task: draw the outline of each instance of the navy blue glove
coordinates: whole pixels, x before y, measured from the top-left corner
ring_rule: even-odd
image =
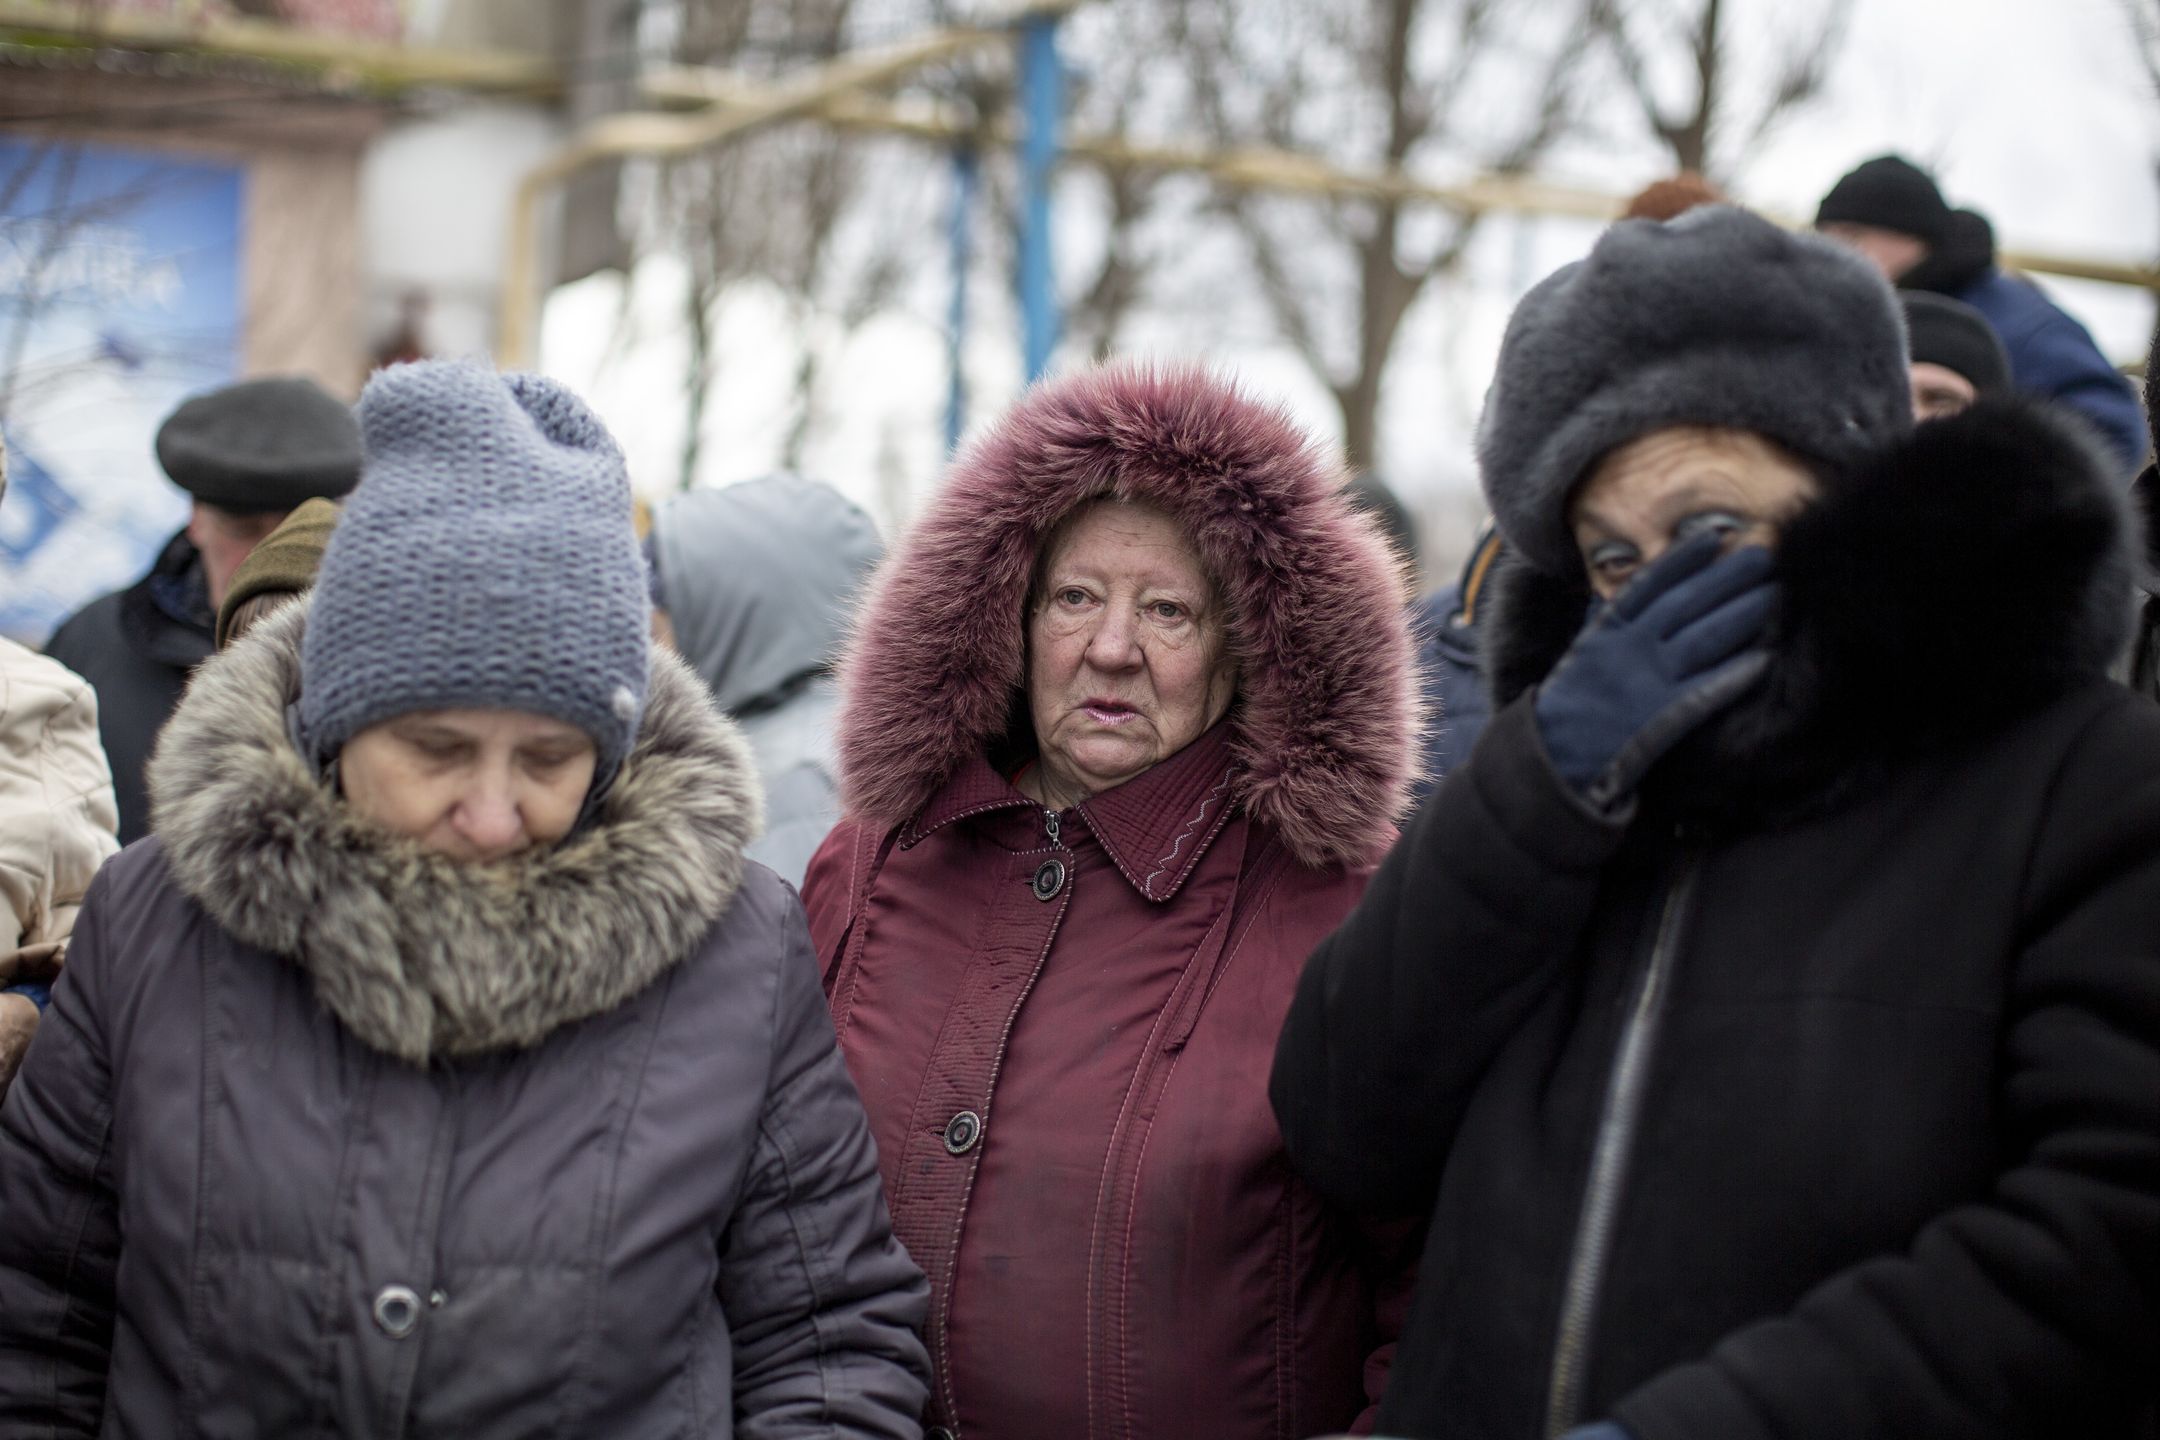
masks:
[[[1557,773],[1578,795],[1600,811],[1610,811],[1628,799],[1654,762],[1691,731],[1738,699],[1766,670],[1769,656],[1759,647],[1776,598],[1771,555],[1758,546],[1720,554],[1721,535],[1706,532],[1675,546],[1628,584],[1611,602],[1597,607],[1561,661],[1538,688],[1533,707],[1546,751]]]

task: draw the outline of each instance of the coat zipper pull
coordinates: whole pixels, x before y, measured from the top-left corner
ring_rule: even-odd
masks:
[[[1058,812],[1045,808],[1044,813],[1044,823],[1048,839],[1053,846],[1061,844],[1060,834],[1061,824]]]

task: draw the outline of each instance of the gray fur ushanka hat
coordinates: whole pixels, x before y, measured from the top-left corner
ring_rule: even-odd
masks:
[[[318,763],[331,760],[349,739],[372,724],[414,711],[468,707],[513,709],[551,716],[587,731],[598,749],[595,791],[611,777],[637,736],[649,682],[649,601],[624,458],[604,426],[577,396],[552,380],[459,362],[424,362],[387,368],[370,381],[357,407],[364,448],[363,475],[326,547],[302,644],[299,737]]]
[[[1581,569],[1566,511],[1571,493],[1605,453],[1646,433],[1680,424],[1734,428],[1771,440],[1833,477],[1908,432],[1912,424],[1905,334],[1892,290],[1866,261],[1826,239],[1792,233],[1736,207],[1700,207],[1670,222],[1622,221],[1606,230],[1587,258],[1556,271],[1526,294],[1509,321],[1476,441],[1482,485],[1506,541],[1540,569],[1562,575]]]

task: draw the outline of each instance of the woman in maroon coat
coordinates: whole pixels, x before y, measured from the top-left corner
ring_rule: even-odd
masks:
[[[887,562],[859,621],[845,669],[839,755],[849,815],[812,862],[804,893],[842,1046],[869,1110],[898,1235],[933,1279],[931,1435],[990,1440],[1283,1440],[1352,1426],[1377,1396],[1407,1275],[1404,1247],[1331,1208],[1292,1176],[1266,1097],[1267,1068],[1304,958],[1352,906],[1389,842],[1413,766],[1416,715],[1401,569],[1377,532],[1341,498],[1342,472],[1281,414],[1200,371],[1113,367],[1041,386],[963,457],[928,513]]]

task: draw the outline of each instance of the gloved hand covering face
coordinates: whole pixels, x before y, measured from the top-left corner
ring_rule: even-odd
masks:
[[[1609,602],[1594,608],[1581,633],[1535,694],[1534,711],[1548,756],[1561,779],[1590,805],[1608,813],[1625,803],[1655,762],[1690,732],[1737,700],[1762,676],[1770,660],[1761,643],[1777,597],[1771,553],[1757,546],[1721,554],[1724,535],[1707,529],[1670,549]]]

